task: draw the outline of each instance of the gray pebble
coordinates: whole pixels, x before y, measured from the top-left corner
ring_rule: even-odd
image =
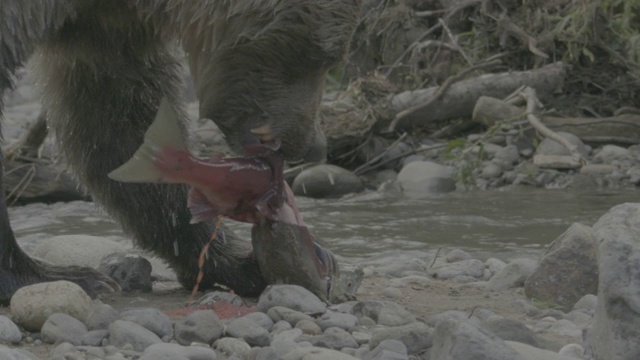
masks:
[[[296,329],[300,329],[303,333],[303,334],[310,335],[318,335],[322,333],[323,329],[315,322],[311,320],[300,320],[295,326]]]
[[[401,342],[397,340],[390,339],[388,340],[384,340],[381,342],[372,350],[362,354],[359,357],[363,360],[408,360],[409,358],[407,349],[405,345]]]
[[[351,314],[347,314],[330,311],[327,311],[318,318],[316,319],[316,323],[323,331],[331,327],[337,327],[346,330],[348,330],[356,326],[358,320],[356,316]]]
[[[249,319],[253,321],[264,328],[265,330],[270,331],[271,331],[274,324],[274,321],[266,314],[262,312],[255,312],[244,315],[243,317]]]
[[[464,260],[452,263],[446,263],[429,269],[428,274],[437,279],[442,280],[446,280],[461,276],[469,276],[479,280],[483,277],[484,265],[481,261],[474,259],[470,259],[468,260]]]
[[[120,315],[111,305],[105,304],[98,300],[94,300],[87,316],[85,320],[85,324],[89,330],[104,329],[108,329],[109,325],[116,320],[120,319]]]
[[[76,345],[81,345],[81,339],[88,331],[84,323],[69,315],[61,313],[56,313],[51,315],[43,325],[41,331],[42,340],[47,343],[54,343],[67,342]]]
[[[292,329],[292,325],[289,322],[282,320],[276,322],[273,326],[271,330],[274,335],[283,331]]]
[[[0,345],[0,359],[5,360],[40,360],[37,356],[31,353],[26,350],[20,349],[13,349],[3,345]],[[56,359],[51,358],[52,360]]]
[[[18,327],[12,320],[5,316],[0,316],[0,342],[9,343],[16,343],[22,341],[22,334]]]
[[[244,340],[226,337],[218,339],[214,342],[213,346],[215,349],[228,356],[235,355],[241,359],[246,359],[251,349],[250,345],[245,342]]]
[[[244,316],[230,321],[225,328],[225,335],[228,336],[245,340],[250,346],[268,346],[271,340],[271,336],[267,330],[251,318]]]
[[[298,322],[302,320],[306,320],[313,321],[312,317],[299,311],[293,310],[283,306],[273,306],[267,311],[267,315],[275,322],[284,321],[288,322],[291,326],[295,326]]]
[[[414,354],[426,350],[432,346],[433,329],[421,322],[415,322],[408,325],[375,329],[369,342],[369,347],[374,348],[376,347],[385,340],[397,340],[403,343],[406,347],[409,354]]]
[[[106,256],[101,260],[100,264],[97,268],[97,270],[109,276],[115,280],[125,292],[137,290],[148,292],[152,292],[152,284],[151,277],[152,265],[147,259],[137,254],[121,253],[115,253]]]
[[[136,323],[153,332],[161,338],[166,338],[171,339],[173,335],[173,325],[171,320],[168,316],[157,309],[153,308],[148,308],[129,308],[122,311],[120,315],[123,320],[127,320]]]
[[[175,338],[178,343],[182,345],[189,345],[193,342],[197,342],[206,344],[210,344],[222,335],[224,327],[224,323],[221,321],[213,310],[199,310],[187,315],[187,316],[175,323],[174,332]]]
[[[328,328],[324,334],[313,336],[306,340],[315,346],[319,346],[325,348],[335,349],[338,350],[344,348],[357,348],[360,346],[358,344],[348,332],[342,329],[336,328]]]
[[[591,294],[587,294],[577,301],[573,307],[574,311],[575,310],[583,309],[591,312],[595,312],[598,302],[598,297],[595,295]]]
[[[117,320],[109,326],[109,344],[122,349],[126,344],[130,344],[133,350],[141,352],[145,350],[149,346],[156,343],[161,343],[162,341],[155,333],[133,322],[124,320]]]
[[[80,340],[81,345],[90,346],[102,346],[109,335],[109,331],[105,329],[100,329],[96,330],[91,330],[86,333]]]
[[[257,306],[258,311],[267,313],[269,309],[275,306],[283,306],[307,314],[322,314],[326,309],[326,304],[310,291],[298,285],[272,285],[263,291],[259,298]]]
[[[374,300],[360,302],[353,306],[353,314],[359,319],[366,316],[374,320],[377,324],[389,326],[396,326],[408,324],[416,321],[414,316],[401,306],[394,302],[382,301],[372,301]]]
[[[170,343],[158,343],[150,346],[146,349],[139,360],[215,360],[217,356],[214,350],[208,347],[200,346],[182,346],[178,344]]]
[[[459,261],[472,259],[471,255],[465,251],[460,249],[454,249],[447,253],[447,254],[445,258],[446,262],[450,263],[457,262]]]

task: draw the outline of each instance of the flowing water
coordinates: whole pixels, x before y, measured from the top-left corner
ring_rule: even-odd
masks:
[[[469,252],[477,259],[496,257],[506,261],[518,257],[536,257],[544,252],[547,245],[561,234],[574,222],[591,225],[613,206],[626,202],[640,202],[640,191],[631,190],[587,193],[575,191],[521,188],[476,192],[457,192],[419,200],[386,196],[379,193],[361,194],[337,200],[325,200],[297,199],[305,220],[315,235],[322,239],[331,250],[340,256],[348,258],[364,258],[395,250],[431,252],[439,248],[445,251],[452,248],[459,248]],[[19,242],[29,252],[40,241],[53,235],[78,234],[102,236],[128,242],[117,224],[110,220],[91,203],[73,202],[53,205],[35,204],[10,209],[10,215]],[[248,239],[250,233],[248,225],[228,223],[241,235]]]

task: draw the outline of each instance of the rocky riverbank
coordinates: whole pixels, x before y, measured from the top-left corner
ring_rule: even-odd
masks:
[[[12,299],[11,307],[0,310],[0,355],[9,359],[426,359],[434,360],[466,359],[636,359],[640,354],[636,341],[639,329],[637,255],[640,251],[640,204],[624,204],[613,208],[592,226],[575,224],[557,239],[541,259],[515,259],[507,263],[495,258],[482,261],[457,248],[443,255],[409,252],[388,253],[351,264],[362,269],[365,277],[354,301],[329,306],[303,288],[292,285],[277,285],[269,288],[257,299],[242,299],[225,292],[210,293],[198,299],[197,306],[185,307],[189,296],[172,278],[149,274],[151,268],[124,262],[120,271],[132,279],[148,279],[152,292],[135,291],[125,294],[115,294],[92,300],[74,284],[62,282],[25,287]],[[86,253],[99,253],[109,246],[107,238],[86,242]],[[57,245],[64,252],[64,242],[53,242],[48,245],[53,254]]]

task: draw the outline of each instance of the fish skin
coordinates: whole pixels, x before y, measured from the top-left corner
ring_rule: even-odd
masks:
[[[156,118],[145,134],[144,142],[129,161],[107,175],[112,179],[125,182],[166,183],[183,183],[192,186],[188,199],[188,205],[193,217],[191,222],[199,222],[218,216],[225,216],[238,221],[254,223],[267,219],[293,223],[303,225],[302,220],[297,210],[293,196],[283,179],[284,159],[277,152],[263,145],[252,145],[245,148],[247,156],[206,160],[195,157],[189,150],[185,142],[178,135],[181,131],[177,116],[167,101],[163,99],[159,108]]]
[[[284,222],[275,222],[267,220],[252,226],[252,244],[254,251],[254,256],[268,284],[294,284],[302,286],[314,293],[323,301],[331,303],[342,302],[355,299],[356,292],[363,278],[363,271],[359,269],[340,269],[338,262],[334,255],[318,243],[309,231],[307,227]]]

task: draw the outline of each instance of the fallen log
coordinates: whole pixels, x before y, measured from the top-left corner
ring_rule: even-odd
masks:
[[[640,144],[640,114],[632,113],[628,113],[604,118],[586,118],[572,117],[540,116],[542,123],[556,132],[567,132],[578,136],[583,142],[595,145],[613,144],[626,145]],[[488,128],[500,121],[516,121],[524,119],[525,115],[524,109],[506,103],[499,99],[482,96],[477,102],[473,112],[473,121],[479,123]]]
[[[563,85],[565,74],[565,68],[562,62],[557,62],[537,69],[528,71],[518,71],[494,74],[487,74],[453,83],[436,101],[429,100],[437,93],[439,86],[430,88],[403,92],[389,97],[387,103],[380,106],[395,114],[403,113],[402,117],[397,120],[379,116],[376,128],[380,129],[388,126],[392,121],[396,121],[396,130],[414,127],[423,127],[433,122],[457,118],[470,118],[477,100],[482,96],[489,96],[502,99],[524,85],[535,89],[541,100],[548,98],[559,91]],[[408,108],[413,111],[407,112]]]

